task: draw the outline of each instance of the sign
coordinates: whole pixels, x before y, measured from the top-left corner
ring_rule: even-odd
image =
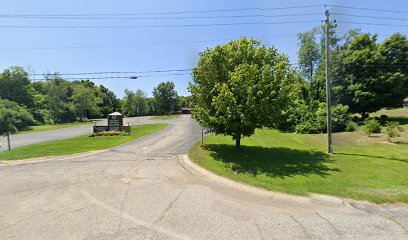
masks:
[[[122,114],[118,112],[114,112],[114,113],[109,114],[107,118],[108,122],[108,126],[93,126],[93,131],[94,133],[108,131],[123,131],[131,133],[130,132],[130,127],[128,126],[123,126],[123,116]]]
[[[110,131],[121,131],[121,130],[123,126],[123,115],[117,112],[113,113],[108,115],[108,126]]]

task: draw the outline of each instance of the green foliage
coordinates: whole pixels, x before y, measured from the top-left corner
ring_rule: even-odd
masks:
[[[87,113],[89,113],[93,115],[93,116],[97,115],[100,111],[98,104],[102,103],[102,99],[97,96],[97,92],[96,92],[98,89],[88,85],[83,82],[76,84],[73,87],[72,102],[74,105],[75,110],[81,121],[83,121],[88,118],[87,117]]]
[[[106,136],[129,136],[130,134],[129,132],[119,131],[102,131],[104,132],[99,132],[90,134],[89,137]]]
[[[376,133],[380,133],[381,131],[381,125],[377,120],[373,119],[368,119],[364,121],[364,131],[369,135]]]
[[[193,72],[194,77],[193,81],[189,86],[189,90],[192,94],[194,112],[191,115],[204,127],[214,133],[232,136],[238,148],[240,140],[243,136],[251,136],[257,128],[261,128],[265,126],[276,126],[285,121],[284,112],[288,108],[291,96],[298,93],[293,91],[295,82],[295,75],[291,68],[285,55],[279,54],[275,48],[267,48],[255,39],[242,38],[200,53],[200,59],[197,66]]]
[[[184,108],[190,108],[191,106],[192,101],[192,97],[190,96],[179,96],[178,101],[179,99],[179,104],[178,102],[179,107]]]
[[[158,86],[154,88],[153,92],[153,98],[151,103],[152,109],[156,116],[157,115],[167,115],[176,112],[178,107],[178,95],[175,89],[175,86],[173,82],[167,81],[168,82],[163,82],[158,85]]]
[[[392,121],[388,121],[386,124],[386,130],[387,136],[390,142],[392,138],[398,137],[400,136],[400,132],[403,132],[404,130],[399,124],[398,122]]]
[[[8,69],[5,69],[0,75],[0,98],[7,99],[18,103],[24,105],[29,108],[34,106],[34,94],[35,92],[28,77],[27,71],[21,67],[17,66],[13,66]]]
[[[147,94],[143,91],[139,89],[134,92],[130,90],[126,89],[125,90],[125,95],[124,99],[122,103],[122,107],[123,113],[127,116],[141,116],[146,115],[148,111]]]
[[[292,113],[291,118],[294,119],[294,130],[298,133],[323,133],[327,131],[327,107],[325,103],[318,103],[316,100],[310,107],[306,104],[299,104],[296,109]],[[350,120],[350,115],[348,112],[348,107],[340,104],[332,106],[332,132],[339,132],[345,130],[347,122],[351,121]]]
[[[346,43],[342,47],[338,62],[339,71],[334,82],[335,89],[340,102],[349,106],[352,113],[360,113],[364,118],[368,116],[368,113],[374,112],[387,107],[401,107],[403,103],[403,99],[408,96],[408,66],[406,63],[408,60],[408,42],[406,36],[399,34],[395,34],[381,43],[377,43],[377,35],[373,35],[366,33],[360,33],[355,31],[346,36]]]
[[[8,132],[14,133],[18,131],[26,128],[31,125],[35,125],[35,121],[32,115],[28,112],[26,108],[14,102],[4,99],[0,99],[0,134]]]
[[[356,123],[352,121],[348,121],[346,124],[345,131],[350,132],[354,132],[357,128],[358,127],[357,123]]]
[[[101,84],[99,87],[99,96],[102,100],[102,102],[98,105],[100,109],[101,116],[104,117],[113,112],[120,111],[120,102],[119,100],[113,92]]]

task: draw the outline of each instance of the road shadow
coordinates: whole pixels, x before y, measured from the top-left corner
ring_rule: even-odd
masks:
[[[334,162],[327,155],[321,152],[315,151],[298,150],[287,148],[270,148],[251,146],[242,146],[241,150],[237,151],[234,146],[225,144],[210,144],[203,147],[210,151],[210,155],[217,161],[224,162],[226,167],[237,173],[249,173],[255,176],[259,174],[265,174],[270,177],[279,178],[291,177],[300,175],[304,176],[311,175],[317,175],[323,177],[330,175],[330,172],[341,170],[335,168],[331,168],[326,165],[327,163]]]

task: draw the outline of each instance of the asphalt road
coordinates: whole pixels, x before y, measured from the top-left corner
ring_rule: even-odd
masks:
[[[218,239],[394,239],[408,239],[408,205],[377,205],[334,199],[296,197],[283,194],[264,194],[242,190],[202,176],[184,164],[180,164],[179,154],[185,153],[200,137],[200,128],[187,115],[170,121],[170,126],[162,132],[134,141],[108,151],[74,157],[69,159],[15,164],[0,163],[0,239]]]
[[[92,124],[88,125],[83,125],[71,127],[52,130],[12,135],[10,136],[11,146],[13,148],[21,146],[28,145],[50,141],[56,140],[60,140],[85,135],[92,133]],[[150,121],[148,117],[140,117],[138,118],[125,118],[124,123],[126,126],[129,122],[129,125],[134,126],[139,124],[154,123],[160,123],[165,121]],[[8,150],[8,145],[6,136],[0,136],[0,146],[1,144],[0,152]],[[97,124],[103,125],[107,125],[107,119],[99,119]]]

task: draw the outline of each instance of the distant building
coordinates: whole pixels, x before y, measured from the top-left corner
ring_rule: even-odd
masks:
[[[403,100],[405,108],[406,107],[408,107],[408,97]]]
[[[191,110],[192,112],[191,108],[181,108],[181,114],[191,114]]]

